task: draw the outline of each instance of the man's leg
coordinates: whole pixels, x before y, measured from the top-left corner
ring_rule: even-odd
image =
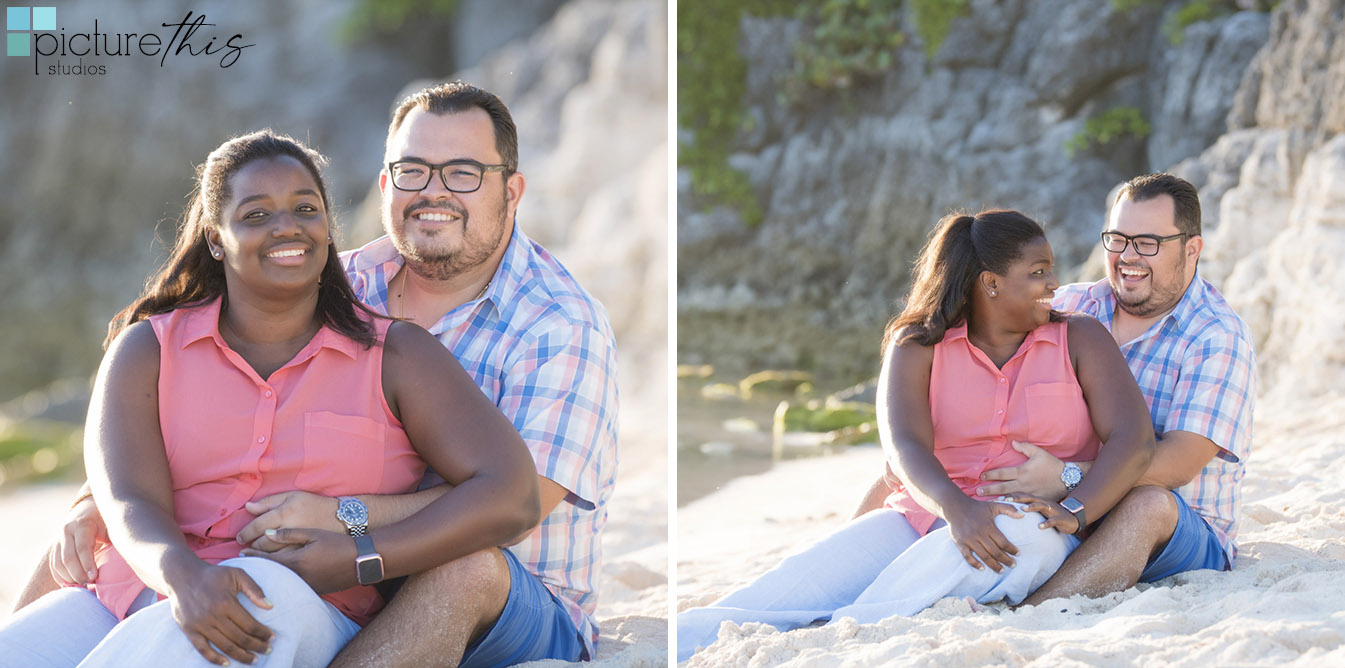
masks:
[[[509,565],[499,549],[487,549],[410,577],[380,614],[342,649],[329,668],[381,667],[406,668],[417,666],[457,666],[469,642],[492,627],[503,611],[510,591]]]
[[[1024,601],[1028,605],[1036,605],[1047,600],[1081,594],[1091,598],[1126,589],[1136,584],[1150,559],[1161,551],[1174,534],[1178,519],[1178,502],[1172,491],[1156,486],[1142,486],[1133,489],[1113,508],[1085,541],[1065,561],[1055,575]]]
[[[49,562],[52,547],[50,547],[40,560],[19,596],[13,610],[16,612],[45,595],[60,589],[60,585],[52,578]]]

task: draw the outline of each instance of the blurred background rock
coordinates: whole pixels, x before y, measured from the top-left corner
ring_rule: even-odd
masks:
[[[380,235],[376,183],[390,111],[400,96],[428,82],[463,78],[496,93],[510,106],[519,129],[521,167],[530,184],[519,213],[520,226],[559,257],[608,310],[619,340],[624,448],[656,451],[661,471],[667,426],[667,4],[656,0],[532,0],[504,3],[481,0],[303,0],[285,3],[154,0],[145,2],[55,2],[59,27],[68,32],[126,32],[172,34],[158,25],[180,21],[190,10],[210,22],[191,40],[197,49],[213,36],[219,45],[237,32],[250,44],[231,67],[220,68],[220,55],[150,57],[83,57],[83,64],[105,65],[102,76],[34,76],[29,59],[11,58],[0,65],[0,193],[0,462],[0,483],[62,473],[82,480],[78,430],[109,318],[139,293],[145,279],[165,258],[192,183],[193,167],[229,136],[268,126],[308,142],[332,159],[326,173],[344,248],[352,248]]]
[[[1223,292],[1254,333],[1262,398],[1275,394],[1314,398],[1345,391],[1345,278],[1339,269],[1345,237],[1345,0],[838,0],[801,6],[775,0],[730,4],[704,0],[678,1],[677,319],[679,376],[679,472],[706,461],[704,443],[724,452],[723,440],[762,455],[770,439],[723,419],[725,398],[708,391],[762,369],[812,372],[818,395],[876,376],[883,326],[901,307],[913,259],[937,220],[949,211],[1001,207],[1019,209],[1046,226],[1062,281],[1099,279],[1104,275],[1098,240],[1113,189],[1131,175],[1170,170],[1200,188],[1206,243],[1199,273]],[[770,409],[743,401],[737,410],[761,426],[769,422]],[[712,461],[706,471],[731,468]]]

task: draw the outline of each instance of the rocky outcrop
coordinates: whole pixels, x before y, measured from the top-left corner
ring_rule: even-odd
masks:
[[[1245,126],[1232,131],[1206,151],[1174,168],[1199,186],[1209,230],[1201,272],[1221,287],[1228,300],[1251,327],[1263,395],[1316,396],[1345,390],[1345,277],[1338,260],[1345,251],[1345,36],[1345,0],[1290,0],[1275,11],[1270,40],[1246,74],[1229,124],[1241,120]]]
[[[0,184],[0,401],[60,378],[88,378],[101,356],[100,342],[109,317],[135,296],[164,253],[155,236],[171,242],[196,163],[230,135],[268,126],[308,141],[332,159],[326,174],[347,248],[379,234],[376,200],[368,198],[379,168],[388,115],[400,92],[429,74],[412,63],[406,49],[437,48],[434,41],[340,38],[358,4],[351,0],[241,8],[230,2],[159,0],[144,3],[59,8],[59,22],[71,30],[97,18],[104,33],[178,20],[190,9],[229,33],[243,33],[252,44],[231,68],[221,69],[214,58],[168,60],[167,64],[110,60],[106,76],[36,77],[14,57],[0,64],[4,116],[0,120]],[[646,380],[666,370],[666,103],[666,3],[584,0],[562,3],[544,0],[510,18],[491,15],[490,3],[463,2],[461,30],[474,30],[480,37],[522,35],[517,41],[492,44],[474,68],[458,73],[500,94],[513,111],[521,133],[521,160],[529,185],[519,217],[526,230],[553,250],[609,308],[623,350],[623,370]],[[452,29],[438,17],[421,17],[417,29],[439,26],[435,39],[451,41]],[[666,420],[662,398],[649,418]],[[447,64],[432,74],[444,77],[454,70]]]
[[[793,43],[805,29],[794,19],[744,19],[740,47],[748,63],[746,112],[752,129],[743,133],[729,162],[747,174],[765,208],[764,222],[748,229],[733,212],[705,207],[693,196],[688,175],[679,174],[678,359],[744,367],[804,366],[856,377],[875,368],[881,331],[904,292],[912,260],[937,218],[951,210],[1000,206],[1021,209],[1046,225],[1060,266],[1078,265],[1094,246],[1103,224],[1107,191],[1130,175],[1165,168],[1212,145],[1223,132],[1247,66],[1269,35],[1270,16],[1249,11],[1188,27],[1181,45],[1170,44],[1159,28],[1174,8],[1147,4],[1119,13],[1108,3],[973,0],[969,16],[956,20],[932,61],[915,41],[895,51],[893,68],[879,80],[846,93],[819,93],[791,108],[777,104],[780,76],[791,61]],[[1139,108],[1152,125],[1152,135],[1070,155],[1064,148],[1092,116],[1119,105]]]

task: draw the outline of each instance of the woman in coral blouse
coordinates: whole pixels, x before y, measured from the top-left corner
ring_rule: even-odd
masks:
[[[1104,327],[1092,318],[1061,315],[1050,307],[1056,281],[1051,250],[1041,227],[1018,212],[997,210],[942,218],[920,256],[904,310],[887,326],[877,402],[880,438],[887,455],[891,491],[884,508],[864,515],[821,542],[793,556],[746,587],[706,607],[690,609],[678,615],[678,661],[713,642],[723,621],[764,622],[785,630],[845,617],[868,623],[893,615],[913,615],[943,596],[970,596],[982,603],[1006,599],[1016,604],[1048,579],[1079,541],[1073,536],[1122,498],[1146,467],[1155,444],[1143,398],[1119,350]],[[981,471],[1020,464],[1026,457],[1012,447],[1014,440],[1039,444],[1065,461],[1098,457],[1098,466],[1060,503],[1035,498],[995,499],[976,496]]]
[[[171,258],[140,298],[114,317],[89,412],[85,442],[87,474],[112,544],[97,552],[97,576],[89,589],[70,587],[47,595],[12,618],[0,634],[4,660],[23,665],[227,665],[230,659],[250,664],[324,666],[383,604],[374,582],[427,569],[455,557],[505,543],[537,524],[540,512],[537,474],[522,439],[442,345],[418,326],[375,316],[354,299],[331,239],[329,202],[319,170],[323,157],[289,138],[262,131],[230,140],[212,152],[203,166]],[[428,463],[456,488],[408,519],[365,535],[302,530],[276,538],[320,545],[307,553],[329,567],[299,568],[309,579],[273,561],[240,555],[237,532],[252,519],[244,504],[277,492],[302,490],[329,495],[405,493],[414,489]]]

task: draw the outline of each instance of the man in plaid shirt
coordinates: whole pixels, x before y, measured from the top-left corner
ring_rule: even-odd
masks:
[[[1054,308],[1095,316],[1113,333],[1148,403],[1158,445],[1148,471],[1047,583],[1025,601],[1029,604],[1080,593],[1094,597],[1195,569],[1231,570],[1237,551],[1235,540],[1241,501],[1239,486],[1250,453],[1256,364],[1249,330],[1216,289],[1198,276],[1197,265],[1203,244],[1198,196],[1192,184],[1170,174],[1151,174],[1131,179],[1120,190],[1103,235],[1107,278],[1094,284],[1072,284],[1056,290]],[[1090,463],[1066,464],[1030,444],[1015,444],[1030,460],[1018,467],[986,472],[982,495],[1028,493],[1055,499],[1066,497]]]
[[[600,568],[600,538],[616,476],[617,373],[614,337],[605,311],[547,251],[526,237],[514,221],[526,184],[517,164],[517,133],[506,106],[493,94],[460,82],[426,88],[404,99],[393,114],[379,183],[386,236],[342,256],[356,296],[376,311],[415,322],[437,336],[517,428],[535,459],[541,494],[541,523],[511,544],[455,558],[388,588],[397,593],[381,613],[329,665],[406,667],[432,665],[495,666],[544,659],[574,661],[593,658],[598,629],[593,619]],[[416,494],[329,498],[297,490],[265,498],[247,506],[258,517],[238,534],[239,540],[306,575],[303,533],[283,530],[302,527],[363,534],[406,518],[452,489],[431,471]],[[78,579],[93,563],[94,537],[105,534],[91,499],[78,502],[55,554]],[[40,568],[21,598],[21,604],[55,586]]]

